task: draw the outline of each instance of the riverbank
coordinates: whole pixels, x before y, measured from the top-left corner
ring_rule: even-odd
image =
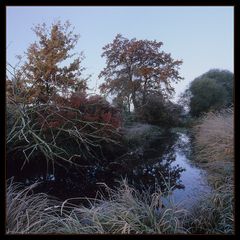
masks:
[[[233,115],[233,109],[229,108],[218,112],[210,112],[197,122],[193,128],[193,132],[195,137],[194,144],[194,155],[193,160],[197,163],[208,172],[208,179],[212,186],[217,187],[223,184],[225,178],[230,178],[233,182],[234,162],[234,138]]]
[[[235,204],[234,193],[234,144],[233,109],[229,108],[218,112],[210,112],[207,114],[195,124],[193,130],[195,138],[194,145],[193,160],[206,171],[209,184],[211,185],[213,189],[210,195],[203,198],[193,211],[193,215],[196,219],[192,225],[201,232],[206,233],[213,233],[230,234],[234,233],[235,213],[234,202]]]

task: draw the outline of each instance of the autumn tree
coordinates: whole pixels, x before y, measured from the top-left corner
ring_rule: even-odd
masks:
[[[83,59],[83,54],[81,53],[77,56],[72,51],[75,47],[79,39],[79,35],[73,34],[73,29],[70,29],[71,26],[69,22],[62,24],[59,20],[49,28],[47,28],[46,24],[40,24],[34,27],[33,30],[38,39],[35,43],[31,44],[26,53],[27,60],[23,65],[20,70],[22,74],[21,76],[22,80],[29,88],[28,94],[30,98],[34,98],[39,102],[46,102],[54,95],[68,96],[71,91],[85,91],[86,87],[86,79],[83,79],[82,74],[84,68],[80,66],[81,62]],[[74,55],[76,59],[73,59]]]
[[[102,93],[115,95],[119,101],[124,102],[128,107],[132,103],[135,109],[142,106],[147,103],[148,96],[156,95],[157,94],[167,98],[174,93],[174,89],[171,85],[172,82],[177,82],[182,79],[179,75],[178,69],[182,62],[182,61],[173,59],[171,55],[161,50],[162,42],[143,40],[138,40],[134,38],[130,40],[118,34],[113,41],[113,42],[103,47],[103,52],[102,57],[106,57],[106,66],[99,75],[99,78],[104,78],[105,82],[99,87]]]

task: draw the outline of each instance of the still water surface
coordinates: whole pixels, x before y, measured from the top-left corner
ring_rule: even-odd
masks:
[[[174,189],[173,196],[176,202],[181,202],[186,207],[190,207],[194,202],[198,200],[200,196],[207,194],[211,189],[207,182],[206,177],[206,173],[201,169],[192,163],[189,157],[191,154],[191,144],[190,139],[187,135],[182,133],[178,133],[178,139],[174,147],[175,152],[176,156],[175,161],[171,165],[179,165],[186,170],[182,172],[181,177],[182,184],[185,186],[184,189]]]
[[[66,171],[56,169],[54,174],[50,173],[46,175],[40,173],[38,169],[26,172],[22,172],[14,178],[21,181],[28,185],[37,181],[40,183],[35,192],[44,192],[64,200],[68,198],[79,197],[95,197],[98,190],[104,194],[104,190],[100,187],[99,182],[104,183],[112,188],[118,186],[118,179],[127,178],[129,183],[140,191],[148,190],[154,193],[156,183],[160,185],[162,190],[166,190],[166,183],[168,183],[172,189],[172,197],[175,203],[180,203],[187,208],[191,206],[199,197],[209,192],[210,188],[207,183],[205,174],[203,170],[193,164],[189,158],[191,154],[191,144],[190,137],[185,133],[170,133],[157,135],[139,147],[133,149],[129,149],[128,152],[119,157],[109,164],[105,165],[97,164],[91,167],[80,169],[73,167]]]

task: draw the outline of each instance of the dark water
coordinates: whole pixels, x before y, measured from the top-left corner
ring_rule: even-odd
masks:
[[[106,192],[100,183],[104,183],[111,188],[117,187],[120,179],[127,178],[129,183],[141,192],[147,190],[154,192],[156,184],[160,186],[163,193],[170,186],[173,191],[173,197],[176,202],[182,202],[186,204],[194,201],[194,196],[201,194],[205,194],[209,189],[202,170],[191,164],[189,157],[191,149],[191,144],[190,139],[186,134],[178,133],[169,133],[156,135],[147,141],[138,146],[130,147],[124,152],[117,156],[113,154],[109,154],[109,160],[103,164],[100,161],[92,166],[88,166],[79,168],[72,166],[66,169],[55,166],[55,171],[46,174],[46,166],[35,163],[35,165],[29,165],[21,171],[17,170],[16,166],[8,166],[9,177],[14,175],[15,181],[23,181],[27,186],[35,182],[39,182],[38,187],[34,190],[37,192],[44,192],[57,197],[62,200],[69,198],[80,197],[95,197],[98,191],[107,196]],[[12,171],[14,169],[17,171]]]

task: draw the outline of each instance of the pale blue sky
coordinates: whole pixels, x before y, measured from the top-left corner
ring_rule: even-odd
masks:
[[[234,31],[233,18],[233,7],[127,7],[81,7],[7,7],[7,61],[14,65],[17,61],[15,56],[23,54],[26,50],[30,43],[34,42],[36,38],[31,28],[36,24],[45,22],[49,25],[58,19],[63,22],[67,20],[75,27],[75,32],[81,35],[80,39],[77,45],[76,51],[83,51],[86,58],[83,62],[83,66],[87,68],[85,74],[92,74],[92,78],[89,82],[89,87],[94,87],[103,81],[96,78],[105,65],[105,59],[101,57],[102,51],[102,47],[111,42],[118,33],[121,33],[124,37],[131,38],[155,40],[163,42],[162,50],[171,54],[174,59],[182,59],[183,63],[180,70],[181,76],[185,78],[176,87],[176,98],[194,78],[213,68],[226,69],[233,72],[233,35]]]

